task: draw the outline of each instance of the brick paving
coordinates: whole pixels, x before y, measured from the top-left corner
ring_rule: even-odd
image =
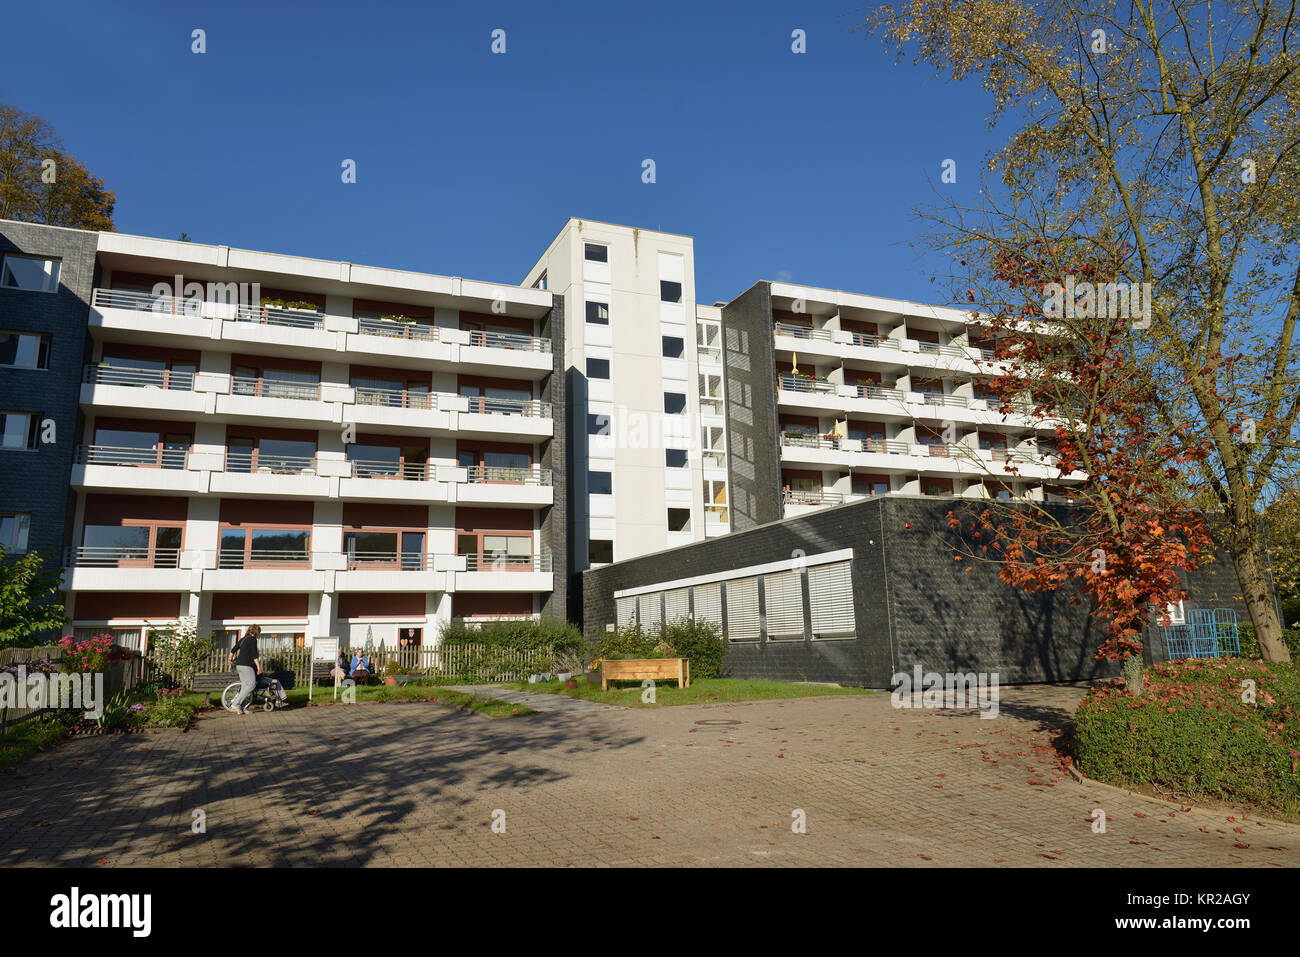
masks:
[[[1051,758],[1050,742],[1083,693],[1075,687],[1003,688],[1001,715],[991,722],[968,713],[893,710],[887,695],[829,697],[716,705],[551,712],[496,721],[427,702],[301,708],[270,715],[205,714],[192,730],[71,740],[0,776],[0,865],[365,866],[443,865],[1092,866],[1300,866],[1300,826],[1263,822],[1230,810],[1189,809],[1071,779]],[[1092,833],[1089,814],[1098,807],[1109,816],[1106,834]],[[190,832],[195,808],[206,811],[206,834]],[[806,812],[807,833],[792,833],[793,810]],[[495,810],[505,811],[505,834],[491,830]]]
[[[452,686],[451,690],[491,697],[511,703],[524,705],[540,712],[572,713],[614,710],[621,710],[620,706],[562,695],[505,689],[489,685],[471,685],[467,686]]]

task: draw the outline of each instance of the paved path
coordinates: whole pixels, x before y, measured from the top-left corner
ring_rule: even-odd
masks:
[[[1051,739],[1082,693],[1072,688],[1003,688],[1000,718],[981,721],[972,714],[893,710],[887,695],[830,697],[731,704],[540,714],[494,720],[429,703],[340,705],[245,716],[206,714],[192,730],[72,740],[0,776],[0,865],[175,865],[773,865],[1300,866],[1300,829],[1223,811],[1188,809],[1072,780],[1052,760]],[[1098,807],[1109,815],[1106,834],[1092,833],[1090,813]],[[195,808],[206,811],[206,834],[190,833]],[[806,813],[807,833],[791,833],[794,810]],[[505,812],[506,833],[492,832],[493,811]],[[364,845],[349,838],[362,826],[370,838]]]
[[[452,686],[451,690],[487,696],[514,704],[521,704],[540,712],[572,713],[617,710],[624,710],[620,706],[563,695],[505,689],[491,685],[476,685],[472,686]]]

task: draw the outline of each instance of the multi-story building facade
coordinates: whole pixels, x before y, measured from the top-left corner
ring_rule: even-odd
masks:
[[[60,554],[72,628],[137,636],[152,623],[193,615],[204,629],[230,630],[252,622],[295,643],[321,636],[428,644],[448,620],[522,616],[580,617],[579,572],[875,494],[1062,497],[1070,479],[1052,479],[1049,421],[999,412],[987,402],[989,346],[963,312],[785,283],[758,283],[729,303],[696,303],[693,240],[676,234],[570,219],[517,286],[183,242],[0,221],[0,544],[10,553],[34,550]]]
[[[1083,475],[1059,476],[1052,463],[1056,420],[1034,417],[1027,401],[1017,411],[1003,414],[987,383],[995,372],[993,346],[967,312],[787,283],[760,282],[723,307],[733,527],[740,529],[875,495],[897,494],[1069,500],[1068,486]]]

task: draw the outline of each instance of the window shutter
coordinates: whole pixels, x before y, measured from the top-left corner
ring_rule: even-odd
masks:
[[[809,567],[808,574],[813,638],[841,636],[850,636],[856,633],[855,611],[853,600],[850,563],[845,561]]]
[[[622,597],[617,599],[616,605],[617,607],[617,628],[621,630],[626,628],[635,622],[637,601],[635,597]]]
[[[659,624],[661,620],[661,593],[657,592],[639,595],[638,602],[639,620],[643,627],[649,629]]]
[[[721,628],[722,617],[721,612],[721,589],[718,583],[694,586],[694,620],[698,622],[708,621]]]
[[[765,607],[767,619],[767,632],[769,640],[802,640],[804,636],[804,622],[801,581],[800,574],[794,570],[765,575]]]
[[[670,623],[680,620],[685,620],[690,618],[689,593],[689,588],[681,588],[671,590],[665,593],[665,613],[666,621]]]
[[[726,632],[730,641],[757,641],[760,637],[760,623],[757,578],[749,578],[726,582],[727,609]]]

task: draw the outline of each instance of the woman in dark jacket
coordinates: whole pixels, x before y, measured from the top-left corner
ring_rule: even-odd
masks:
[[[260,626],[254,624],[247,628],[242,638],[236,640],[230,652],[230,663],[235,667],[241,682],[240,691],[232,705],[232,710],[241,715],[248,714],[246,703],[256,687],[257,676],[261,673],[257,639],[260,634]]]

